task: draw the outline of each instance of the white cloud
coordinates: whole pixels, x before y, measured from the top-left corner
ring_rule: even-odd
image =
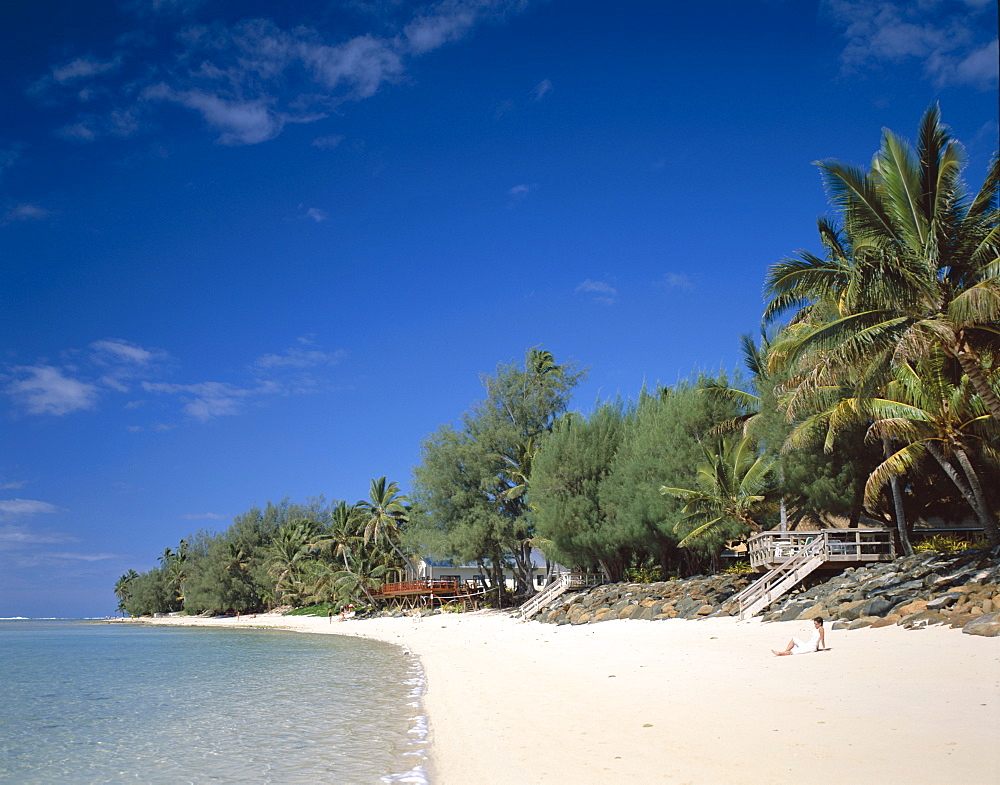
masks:
[[[0,490],[15,490],[20,489],[28,485],[28,481],[24,480],[11,480],[0,483]]]
[[[47,531],[34,531],[25,526],[6,524],[0,526],[0,545],[18,546],[40,544],[56,544],[72,542],[79,542],[78,538],[68,535]]]
[[[61,66],[52,68],[51,80],[61,85],[83,79],[92,77],[116,70],[120,67],[122,61],[118,58],[108,61],[101,61],[88,56],[75,59]]]
[[[228,99],[197,89],[178,91],[162,83],[148,88],[143,94],[146,99],[171,101],[199,112],[208,126],[220,132],[219,142],[226,145],[251,145],[266,141],[278,135],[284,126],[285,119],[274,112],[264,99],[246,100]]]
[[[686,274],[680,273],[669,272],[657,283],[668,288],[676,288],[685,291],[690,291],[694,288],[690,279]]]
[[[996,85],[998,76],[996,38],[991,35],[991,4],[978,0],[966,0],[964,12],[953,4],[934,0],[824,0],[824,6],[837,24],[843,28],[847,43],[841,57],[846,69],[856,70],[877,62],[899,63],[909,60],[920,61],[928,77],[938,85],[968,84],[985,89]]]
[[[538,186],[535,184],[519,184],[507,190],[508,195],[517,198],[523,198],[533,191]]]
[[[99,389],[94,385],[66,376],[59,368],[44,365],[14,367],[12,371],[18,378],[6,385],[5,392],[30,413],[35,414],[50,414],[60,416],[76,411],[95,408]]]
[[[50,503],[36,500],[14,498],[10,499],[0,500],[0,520],[13,520],[26,518],[41,514],[50,514],[62,512],[62,509]]]
[[[120,554],[104,553],[84,553],[62,552],[54,552],[44,554],[45,558],[51,559],[75,561],[93,562],[121,558]]]
[[[311,144],[319,149],[328,150],[336,148],[344,141],[345,137],[342,135],[328,135],[314,138],[311,143]]]
[[[419,55],[440,47],[446,43],[458,40],[464,37],[475,24],[477,20],[475,4],[462,5],[452,2],[450,10],[434,12],[417,18],[404,28],[404,32],[412,52]]]
[[[189,416],[200,421],[205,421],[221,416],[234,415],[243,411],[244,401],[249,397],[262,392],[262,389],[254,390],[220,382],[208,382],[186,385],[166,383],[158,383],[142,382],[142,388],[148,392],[161,393],[179,396],[184,403],[182,411]]]
[[[225,520],[228,516],[221,514],[208,512],[210,513],[200,513],[186,514],[179,516],[183,519],[188,520]]]
[[[554,87],[550,79],[543,79],[534,89],[534,100],[539,101],[552,91]]]
[[[259,369],[272,369],[281,368],[302,369],[336,365],[344,359],[347,353],[343,350],[327,351],[316,349],[307,349],[296,347],[292,347],[279,354],[269,353],[261,356],[254,362],[254,366]]]
[[[56,65],[28,91],[37,98],[53,105],[87,103],[88,113],[63,124],[59,135],[78,141],[90,141],[105,135],[127,136],[152,125],[143,118],[166,101],[197,112],[223,145],[253,145],[275,138],[290,123],[312,122],[324,117],[345,101],[367,99],[387,84],[400,81],[410,60],[470,35],[476,25],[523,9],[529,0],[442,0],[410,12],[409,20],[392,20],[393,34],[369,33],[337,40],[335,31],[303,26],[284,29],[268,19],[246,19],[227,25],[217,22],[210,26],[189,24],[180,16],[198,3],[179,0],[135,0],[128,8],[139,13],[175,12],[173,18],[161,16],[156,26],[117,39],[118,51],[106,60],[84,55]],[[313,143],[327,150],[340,142],[339,137],[329,135]],[[149,57],[159,39],[169,52],[157,61]],[[400,3],[393,16],[405,13],[406,5]]]
[[[150,351],[141,347],[134,343],[120,339],[103,339],[92,343],[88,346],[94,352],[96,360],[103,364],[109,360],[120,361],[137,365],[147,365],[155,355]]]
[[[53,215],[52,211],[34,204],[24,204],[16,205],[5,211],[3,221],[5,224],[43,219]]]
[[[599,293],[613,296],[617,294],[617,289],[606,282],[586,279],[576,287],[575,292],[580,293]]]
[[[305,216],[317,223],[325,222],[328,218],[327,213],[321,209],[313,207],[306,209]]]
[[[593,301],[608,305],[613,304],[617,301],[618,290],[614,286],[607,282],[598,280],[586,279],[576,286],[574,291],[578,294],[585,294],[592,295]]]

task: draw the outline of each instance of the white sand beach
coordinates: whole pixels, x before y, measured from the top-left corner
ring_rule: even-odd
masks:
[[[994,785],[1000,781],[994,745],[1000,722],[1000,639],[971,636],[942,626],[909,631],[899,627],[827,632],[828,652],[775,658],[769,650],[784,647],[791,636],[809,637],[810,622],[770,623],[727,619],[607,622],[573,627],[519,622],[503,614],[483,612],[427,617],[336,621],[319,618],[267,615],[241,619],[157,618],[154,623],[217,626],[263,626],[307,632],[354,635],[404,645],[420,658],[428,678],[424,704],[431,730],[431,781],[437,785],[477,783],[742,783],[880,783]]]

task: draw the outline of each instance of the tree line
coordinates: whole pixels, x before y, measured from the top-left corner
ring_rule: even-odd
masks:
[[[932,106],[921,120],[915,147],[888,130],[867,169],[830,160],[818,162],[834,213],[817,221],[822,254],[802,251],[771,266],[765,285],[766,301],[759,335],[740,337],[744,366],[732,376],[703,374],[671,386],[641,390],[636,399],[600,401],[587,415],[568,409],[585,371],[538,346],[528,350],[523,362],[502,364],[482,379],[485,395],[456,420],[425,437],[408,498],[384,478],[373,480],[369,499],[354,505],[285,502],[247,511],[223,534],[202,533],[162,556],[159,568],[121,577],[117,591],[122,610],[247,610],[282,604],[369,600],[382,581],[405,574],[414,553],[476,564],[503,601],[505,571],[514,574],[514,596],[531,594],[531,549],[537,547],[564,565],[603,572],[609,580],[653,578],[716,570],[723,547],[760,530],[840,519],[855,525],[865,517],[893,528],[900,552],[910,553],[913,523],[920,518],[974,519],[991,545],[1000,545],[1000,212],[1000,157],[994,156],[981,189],[970,191],[963,179],[964,153]]]

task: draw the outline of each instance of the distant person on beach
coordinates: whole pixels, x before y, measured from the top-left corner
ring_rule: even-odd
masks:
[[[332,607],[328,607],[328,623],[332,623],[333,610]]]
[[[817,617],[813,619],[814,629],[813,634],[809,641],[805,642],[796,637],[793,637],[784,651],[771,650],[775,656],[783,656],[795,654],[810,653],[825,650],[825,634],[822,617]]]

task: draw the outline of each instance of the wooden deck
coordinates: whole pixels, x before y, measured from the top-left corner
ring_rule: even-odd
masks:
[[[432,607],[452,602],[456,602],[462,605],[464,609],[476,608],[483,588],[478,585],[451,579],[439,579],[428,578],[402,582],[384,584],[378,593],[373,596],[376,601],[384,602],[388,605],[400,608]]]
[[[890,561],[895,558],[894,542],[891,530],[884,528],[855,528],[851,529],[830,529],[815,531],[767,531],[752,536],[747,541],[750,563],[757,571],[767,571],[783,565],[792,558],[805,546],[820,539],[824,542],[820,553],[823,563],[821,568],[828,567],[844,568],[873,562]]]

